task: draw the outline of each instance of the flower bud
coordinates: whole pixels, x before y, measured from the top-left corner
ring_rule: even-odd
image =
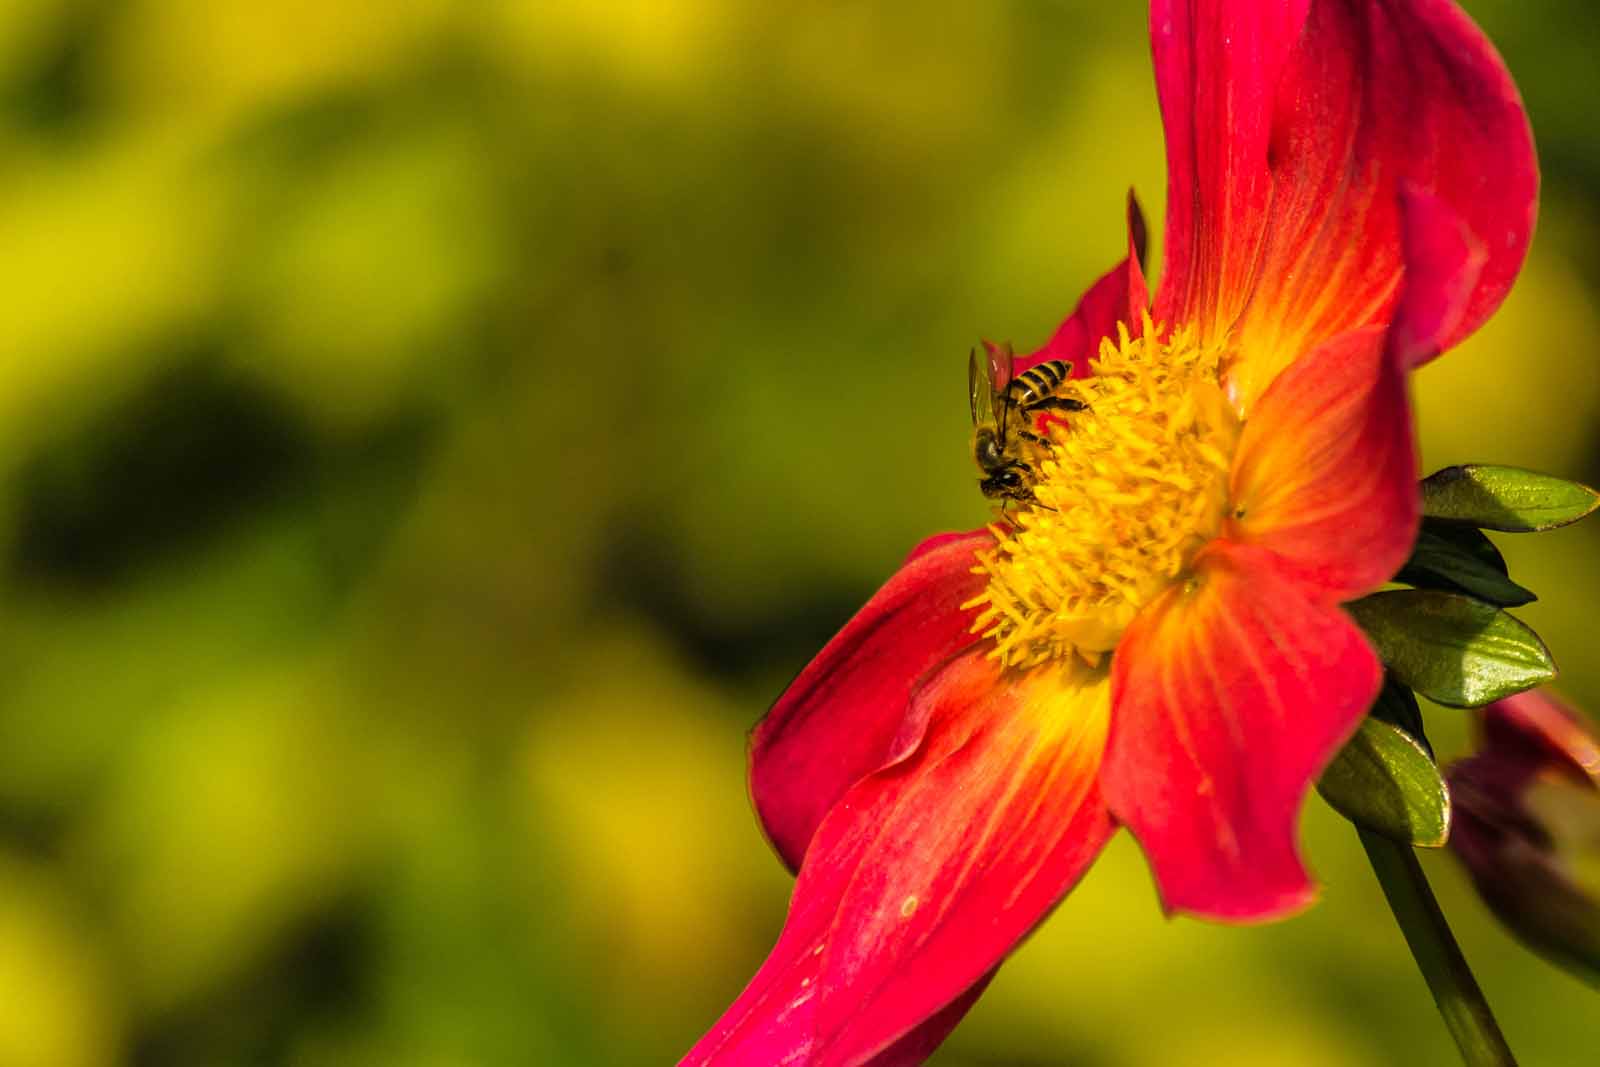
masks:
[[[1592,723],[1545,691],[1530,691],[1490,704],[1482,714],[1478,754],[1455,763],[1447,773],[1454,803],[1455,821],[1450,844],[1467,867],[1479,892],[1498,917],[1534,950],[1593,983],[1600,984],[1600,742]]]

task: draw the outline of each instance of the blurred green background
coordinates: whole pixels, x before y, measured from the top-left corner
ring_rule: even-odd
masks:
[[[6,296],[0,381],[0,543],[5,549],[0,671],[0,1065],[655,1065],[673,1062],[739,989],[779,929],[790,883],[761,840],[743,793],[744,732],[786,681],[925,534],[985,520],[967,450],[964,354],[981,334],[1035,346],[1122,247],[1121,198],[1131,182],[1160,221],[1164,169],[1141,4],[451,0],[384,3],[212,0],[15,0],[0,7],[0,275]],[[1292,923],[1247,931],[1160,918],[1142,860],[1125,837],[1001,977],[935,1062],[945,1065],[1450,1064],[1453,1054],[1349,831],[1313,799],[1304,823],[1325,900]],[[1600,16],[1588,0],[1474,0],[1525,92],[1547,175],[1541,228],[1523,280],[1494,322],[1415,383],[1427,464],[1493,459],[1599,482]],[[1594,993],[1527,956],[1488,919],[1447,856],[1429,865],[1508,1033],[1529,1064],[1581,1063],[1598,1035]],[[1570,695],[1600,709],[1593,603],[1600,590],[1600,522],[1531,540],[1501,539],[1516,576],[1548,598],[1522,612],[1555,647]],[[1462,713],[1434,710],[1429,725],[1446,755],[1465,745]]]

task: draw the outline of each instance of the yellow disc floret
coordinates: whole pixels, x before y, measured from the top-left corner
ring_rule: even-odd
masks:
[[[1021,507],[993,529],[997,542],[978,556],[977,572],[988,575],[988,588],[967,607],[981,607],[974,629],[995,642],[992,654],[1010,666],[1025,668],[1073,654],[1092,667],[1114,646],[1139,609],[1184,574],[1199,549],[1219,532],[1227,506],[1228,471],[1240,425],[1218,384],[1218,354],[1200,349],[1186,331],[1162,339],[1147,317],[1139,339],[1120,326],[1117,340],[1104,339],[1090,376],[1065,383],[1057,393],[1089,405],[1064,422],[1053,419],[1026,457],[1036,474],[1034,505]]]

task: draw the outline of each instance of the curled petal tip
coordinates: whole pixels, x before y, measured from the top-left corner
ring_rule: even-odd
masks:
[[[1401,295],[1388,341],[1394,357],[1407,370],[1436,356],[1451,338],[1458,336],[1489,257],[1484,244],[1471,232],[1462,216],[1440,198],[1412,182],[1404,182],[1399,193],[1404,270]]]
[[[750,795],[766,835],[787,866],[797,871],[813,833],[831,807],[859,780],[900,756],[919,739],[925,722],[916,717],[910,695],[922,676],[973,643],[969,614],[960,608],[982,588],[983,580],[971,573],[973,551],[992,537],[986,530],[936,536],[920,544],[901,568],[799,674],[750,734],[748,759]]]

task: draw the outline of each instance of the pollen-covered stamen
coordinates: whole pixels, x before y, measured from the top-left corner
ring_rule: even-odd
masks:
[[[1147,318],[1140,339],[1119,326],[1119,338],[1104,340],[1091,376],[1066,383],[1058,395],[1083,401],[1090,410],[1049,423],[1048,446],[1035,449],[1031,458],[1038,475],[1033,490],[1039,506],[1022,508],[1011,514],[1009,527],[995,527],[995,546],[978,554],[978,572],[989,576],[988,590],[966,606],[982,608],[973,629],[994,641],[993,654],[1008,665],[1025,668],[1074,654],[1093,666],[1114,646],[1139,609],[1184,574],[1198,550],[1218,533],[1227,507],[1227,475],[1240,425],[1218,384],[1218,354],[1201,350],[1186,331],[1159,341],[1159,331]]]

